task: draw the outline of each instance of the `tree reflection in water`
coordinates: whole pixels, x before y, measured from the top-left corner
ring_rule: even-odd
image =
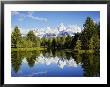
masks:
[[[95,76],[93,77],[98,76],[100,76],[100,61],[99,54],[83,54],[82,57],[82,61],[83,65],[82,65],[84,72],[84,76],[89,76],[90,77]]]
[[[99,59],[100,55],[98,54],[77,54],[70,52],[72,51],[56,50],[46,50],[44,51],[37,51],[27,52],[21,51],[23,52],[19,51],[15,51],[11,52],[11,57],[12,69],[16,74],[19,71],[24,59],[25,59],[27,63],[30,68],[34,67],[35,62],[36,63],[40,63],[50,65],[52,63],[54,63],[62,69],[67,65],[73,67],[77,67],[79,65],[82,67],[83,71],[83,76],[90,77],[100,76],[100,57]]]

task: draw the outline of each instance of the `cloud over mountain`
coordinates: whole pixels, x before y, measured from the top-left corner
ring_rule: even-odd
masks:
[[[34,32],[36,36],[41,37],[47,37],[48,38],[55,37],[60,36],[58,37],[68,35],[72,36],[76,35],[74,34],[79,32],[80,33],[81,32],[81,28],[80,27],[76,25],[72,25],[66,26],[62,23],[57,26],[58,27],[53,28],[49,27],[45,28],[39,28],[35,27],[37,28],[28,29],[24,29],[20,28],[20,30],[22,34],[22,35],[26,35],[30,30]]]
[[[54,28],[48,27],[44,29],[39,29],[37,28],[33,30],[36,36],[41,37],[50,37],[63,36],[67,35],[74,36],[75,33],[80,32],[81,32],[81,28],[80,27],[76,25],[72,25],[65,27],[65,26],[62,22],[58,27]]]

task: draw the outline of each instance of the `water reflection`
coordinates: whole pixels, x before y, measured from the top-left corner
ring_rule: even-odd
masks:
[[[90,77],[95,76],[100,76],[100,62],[99,54],[74,54],[70,51],[58,50],[60,51],[54,50],[48,50],[43,51],[39,51],[25,52],[16,51],[15,53],[14,50],[11,54],[11,58],[12,68],[11,75],[14,76],[21,76],[19,77],[27,76],[25,77],[29,76],[40,77],[38,76],[45,77],[51,77],[49,76],[55,77],[53,76],[60,77],[78,77],[86,76]]]
[[[82,67],[84,70],[84,76],[92,76],[90,77],[95,76],[100,76],[100,63],[99,54],[83,54],[82,57],[83,57],[82,60],[83,64]]]
[[[57,57],[47,56],[43,56],[41,53],[40,55],[37,59],[37,63],[41,63],[44,64],[49,65],[53,63],[58,65],[59,67],[63,69],[65,65],[71,66],[74,67],[78,67],[76,66],[80,64],[77,64],[75,60],[74,60],[71,56],[69,60],[62,57],[59,57],[55,56]]]

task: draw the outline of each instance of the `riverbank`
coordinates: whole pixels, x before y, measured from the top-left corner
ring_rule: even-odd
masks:
[[[42,50],[46,50],[48,48],[41,47],[38,47],[34,48],[11,48],[11,51],[35,51],[40,50],[38,51]]]
[[[34,48],[11,48],[11,51],[38,51],[49,50],[45,47],[38,47]],[[90,54],[96,52],[93,50],[74,50],[74,51],[71,49],[62,49],[62,51],[71,52],[81,54],[85,53]],[[58,50],[61,51],[61,49]],[[56,48],[55,50],[57,50]]]

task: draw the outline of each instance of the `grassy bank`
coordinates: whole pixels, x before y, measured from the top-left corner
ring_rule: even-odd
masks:
[[[48,48],[42,47],[37,47],[35,48],[11,48],[11,51],[37,51],[46,50]],[[94,53],[94,50],[74,50],[73,52],[81,54],[85,53],[90,54],[90,53]],[[63,49],[63,51],[68,52],[72,52],[72,49]],[[61,50],[60,48],[59,52]]]
[[[80,54],[87,53],[87,54],[94,53],[94,50],[74,50],[74,52],[76,52]]]
[[[42,50],[45,50],[46,48],[41,47],[38,47],[34,48],[11,48],[11,51],[31,51],[40,50],[38,51]]]

